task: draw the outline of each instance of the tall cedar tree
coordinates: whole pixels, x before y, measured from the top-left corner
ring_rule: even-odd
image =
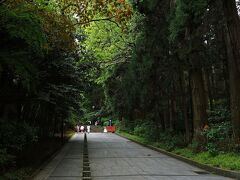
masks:
[[[231,118],[232,120],[234,133],[236,137],[236,139],[240,139],[240,21],[236,5],[236,1],[234,0],[223,0],[224,13],[227,21],[226,26],[226,40],[228,55],[229,79],[230,77],[230,89],[231,111]]]

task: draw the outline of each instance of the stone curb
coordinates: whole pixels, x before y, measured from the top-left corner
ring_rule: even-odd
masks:
[[[199,168],[203,169],[212,173],[215,174],[240,180],[240,172],[236,171],[233,171],[219,168],[210,166],[205,164],[200,163],[191,159],[178,155],[167,151],[160,148],[155,147],[151,145],[149,145],[139,142],[135,140],[130,139],[118,133],[114,133],[117,134],[119,136],[132,141],[143,146],[151,149],[169,156],[185,162],[189,164],[193,165]]]

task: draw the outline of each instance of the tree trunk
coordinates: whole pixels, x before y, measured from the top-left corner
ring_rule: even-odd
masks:
[[[165,117],[164,113],[165,115],[164,111],[164,109],[161,113],[160,117],[161,129],[164,133],[165,130]]]
[[[193,53],[191,57],[193,63],[194,62],[195,62],[195,68],[193,68],[190,75],[191,81],[192,104],[193,106],[193,119],[194,133],[194,137],[197,141],[201,142],[202,140],[201,135],[202,129],[203,131],[204,126],[208,124],[206,109],[207,109],[206,101],[206,97],[205,93],[203,77],[201,68],[197,67],[196,64],[198,64],[198,62],[196,62],[198,59],[198,54]]]
[[[233,50],[231,47],[230,38],[228,33],[227,31],[226,36],[227,52],[228,56],[228,60],[229,76],[230,95],[231,116],[233,127],[235,137],[238,139],[240,138],[240,86],[239,82],[240,78],[240,74],[237,70],[236,66],[234,66],[234,61]]]
[[[177,108],[176,101],[175,97],[176,97],[175,93],[175,89],[174,88],[176,87],[173,87],[173,94],[172,92],[171,97],[169,101],[169,107],[170,105],[169,110],[169,115],[170,119],[169,117],[170,125],[170,130],[173,131],[175,130],[176,126],[176,118]]]
[[[189,41],[189,43],[188,41],[190,51],[188,55],[188,59],[191,66],[190,72],[189,76],[190,76],[191,97],[192,101],[193,119],[193,138],[198,142],[202,144],[205,144],[204,139],[206,139],[202,136],[202,132],[206,124],[207,126],[208,124],[208,119],[206,109],[207,111],[206,94],[204,84],[202,69],[203,68],[202,61],[202,54],[204,50],[203,46],[202,31],[200,24],[196,24],[192,23],[190,23],[188,28],[186,28],[185,39]]]
[[[164,115],[164,130],[167,130],[168,128],[168,123],[169,125],[168,121],[169,123],[168,114],[168,108],[164,109],[164,110],[163,114],[164,113],[163,117]]]
[[[170,131],[173,131],[173,103],[171,98],[169,101],[169,125]]]
[[[181,107],[184,120],[186,141],[189,142],[190,142],[191,138],[190,133],[190,125],[188,115],[187,104],[186,89],[186,85],[184,81],[184,73],[181,69],[180,71],[179,78],[180,85],[181,97]]]
[[[211,89],[210,82],[210,78],[209,78],[210,76],[208,70],[209,69],[203,69],[204,79],[204,85],[206,96],[206,103],[207,103],[210,110],[213,110],[213,99]]]
[[[223,71],[224,79],[225,87],[224,92],[225,90],[226,100],[226,108],[229,109],[230,109],[230,91],[229,78],[229,74],[228,59],[226,54],[226,58],[223,59],[223,66],[224,64]],[[227,51],[227,47],[225,47],[226,53]]]
[[[224,13],[227,20],[226,31],[226,38],[228,58],[229,76],[230,91],[231,111],[231,118],[232,120],[234,133],[236,137],[236,139],[240,139],[240,22],[236,6],[236,4],[235,0],[223,0]]]

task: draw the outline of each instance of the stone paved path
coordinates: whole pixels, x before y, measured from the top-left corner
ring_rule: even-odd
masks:
[[[87,133],[89,158],[91,170],[92,180],[231,180],[227,178],[210,174],[203,174],[205,171],[195,167],[147,148],[111,133],[106,134],[100,133],[92,133],[88,134]],[[83,134],[76,134],[71,139],[64,147],[61,151],[34,179],[37,180],[82,180],[83,148]]]
[[[95,180],[229,180],[229,178],[209,174],[197,174],[203,172],[204,173],[204,171],[198,168],[192,166],[185,163],[152,150],[125,139],[114,134],[93,133],[88,135],[88,146],[89,158],[91,169],[92,179]]]
[[[84,135],[79,133],[80,134],[75,134],[59,153],[57,155],[52,161],[50,161],[48,165],[46,165],[34,179],[35,180],[81,180],[82,178],[83,152],[83,143]]]

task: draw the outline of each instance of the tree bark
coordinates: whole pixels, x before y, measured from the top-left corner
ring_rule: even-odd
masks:
[[[180,71],[179,78],[180,83],[181,99],[181,107],[184,120],[186,140],[188,142],[190,142],[191,138],[190,131],[190,124],[188,116],[187,100],[186,91],[186,83],[184,81],[184,73],[181,69]]]
[[[165,108],[163,113],[164,113],[163,117],[164,115],[164,130],[167,130],[169,126],[168,127],[169,122],[168,115],[168,106],[166,109]]]
[[[185,38],[190,40],[189,45],[191,46],[188,48],[192,50],[188,53],[188,58],[191,65],[190,74],[190,83],[192,99],[193,119],[193,130],[194,132],[193,137],[196,141],[200,143],[204,143],[204,138],[201,133],[206,125],[208,125],[208,119],[206,109],[207,111],[206,94],[204,84],[202,69],[202,57],[201,55],[203,50],[203,41],[201,37],[202,31],[202,30],[199,24],[198,26],[200,27],[192,29],[194,27],[190,26],[188,27],[186,31]]]
[[[229,78],[230,90],[231,112],[231,117],[233,125],[233,129],[236,139],[240,139],[240,20],[238,14],[235,0],[223,0],[224,14],[225,16],[227,21],[226,26],[226,39],[228,58]]]
[[[210,110],[213,110],[213,99],[211,90],[210,81],[210,76],[208,70],[209,69],[203,69],[204,81],[204,85],[206,96],[206,103],[207,103]]]
[[[206,97],[204,88],[204,84],[202,76],[202,72],[201,69],[197,68],[191,72],[191,85],[192,89],[191,90],[192,95],[193,113],[193,117],[194,135],[196,139],[198,139],[202,130],[203,130],[204,126],[208,124],[207,115],[206,111],[207,107],[205,99]]]

